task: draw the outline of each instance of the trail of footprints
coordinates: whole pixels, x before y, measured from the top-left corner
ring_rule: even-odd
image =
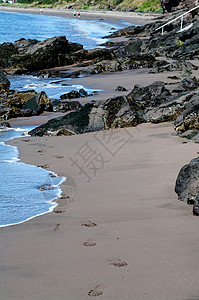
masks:
[[[101,296],[103,294],[103,290],[104,286],[101,284],[100,284],[96,286],[88,292],[88,296],[93,297],[97,296]],[[112,258],[108,259],[109,264],[116,267],[123,267],[127,266],[127,263],[119,258]],[[89,228],[98,226],[97,225],[96,223],[92,222],[89,219],[89,221],[82,223],[82,225],[80,226],[91,227]],[[96,242],[89,239],[87,241],[82,244],[86,247],[91,247],[96,246]],[[60,230],[60,224],[56,224],[56,225],[53,231],[57,231]],[[63,211],[56,211],[56,213],[61,212]]]
[[[103,293],[103,285],[100,284],[98,285],[88,292],[88,296],[92,297],[95,296],[101,296]],[[116,267],[123,267],[127,266],[127,263],[119,258],[112,258],[108,259],[109,264]],[[89,241],[84,242],[83,246],[89,247],[96,246],[96,242],[89,239],[87,240]],[[98,224],[91,222],[90,220],[82,224],[82,226],[89,227],[96,227],[97,225]]]

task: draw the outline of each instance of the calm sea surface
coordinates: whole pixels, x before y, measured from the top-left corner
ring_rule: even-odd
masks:
[[[56,204],[53,200],[61,195],[61,190],[59,186],[66,178],[59,177],[55,174],[44,169],[20,162],[18,158],[18,148],[5,145],[5,141],[21,136],[33,128],[16,128],[11,130],[0,129],[0,227],[2,227],[23,222],[36,216],[52,211]],[[116,30],[131,25],[122,21],[119,25],[107,23],[100,21],[88,21],[75,18],[66,19],[62,18],[43,15],[26,14],[9,12],[0,12],[0,44],[6,42],[13,42],[21,38],[28,38],[42,40],[55,36],[65,35],[68,40],[72,42],[77,42],[83,45],[85,49],[91,49],[106,41],[103,37]],[[83,88],[80,86],[70,86],[70,81],[65,82],[51,79],[41,79],[31,76],[14,76],[9,78],[12,89],[24,90],[29,89],[34,89],[38,92],[44,90],[50,98],[59,98],[60,95],[71,90]],[[48,188],[43,189],[39,189],[44,186]]]

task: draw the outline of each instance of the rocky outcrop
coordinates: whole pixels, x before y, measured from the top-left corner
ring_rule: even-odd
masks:
[[[51,100],[51,103],[53,107],[53,111],[65,112],[72,111],[76,111],[81,109],[82,107],[82,106],[79,101],[68,101],[64,100],[64,101],[57,100],[53,100],[52,102]]]
[[[164,13],[166,12],[170,12],[177,7],[190,9],[197,5],[197,4],[196,0],[195,2],[190,0],[160,0],[161,5]]]
[[[10,43],[5,43],[0,45],[1,56],[0,61],[0,68],[5,69],[7,73],[12,74],[37,71],[61,66],[69,65],[86,60],[92,62],[97,63],[103,60],[112,60],[116,57],[108,49],[104,49],[84,50],[82,45],[75,43],[70,43],[64,36],[60,36],[47,39],[43,41],[39,41],[34,39],[21,39],[15,42],[14,44]]]
[[[0,129],[11,128],[11,125],[7,122],[1,122],[0,125]]]
[[[61,100],[66,99],[70,99],[81,98],[88,97],[88,94],[83,88],[78,91],[74,90],[73,90],[60,96],[60,98]]]
[[[25,91],[17,91],[9,89],[10,83],[5,74],[0,70],[0,79],[2,83],[2,88],[0,91],[0,114],[1,118],[6,120],[15,117],[30,116],[42,113],[45,110],[52,110],[52,106],[50,100],[44,92],[37,93],[33,90]]]
[[[36,128],[29,132],[30,135],[34,136],[55,135],[60,135],[65,133],[65,135],[73,134],[77,134],[87,132],[87,128],[89,123],[89,115],[93,106],[93,104],[86,104],[83,108],[78,111],[72,112],[68,114],[63,117],[57,118],[50,120],[46,123]]]
[[[56,126],[51,123],[47,123],[31,132],[32,135],[45,135],[55,134],[56,131],[62,128],[72,131],[76,134],[93,131],[134,126],[136,126],[144,122],[150,122],[157,123],[167,121],[175,120],[177,116],[181,114],[185,105],[189,103],[196,91],[190,91],[182,92],[180,97],[178,97],[167,89],[164,82],[157,81],[148,86],[144,87],[136,85],[131,92],[126,95],[116,97],[90,104],[89,109],[88,106],[80,108],[79,112],[72,113],[68,114],[66,118],[58,119],[57,123],[54,120],[53,124],[58,124]],[[82,121],[82,113],[85,117],[85,110],[86,112],[87,125],[82,127],[80,125]]]
[[[193,159],[190,163],[182,167],[178,175],[175,186],[175,192],[177,193],[179,200],[184,202],[188,204],[192,204],[193,206],[193,212],[195,215],[199,215],[199,157]]]
[[[192,130],[197,130],[199,133],[199,94],[196,94],[196,95],[192,97],[190,101],[185,105],[183,110],[182,112],[175,121],[174,126],[175,130],[180,133],[184,133],[185,131]]]
[[[7,77],[4,73],[4,72],[0,70],[0,93],[8,91],[10,86],[10,83]]]

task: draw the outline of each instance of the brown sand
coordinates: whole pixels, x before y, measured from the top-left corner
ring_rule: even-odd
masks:
[[[24,162],[46,167],[62,176],[68,176],[75,181],[70,187],[78,190],[72,199],[67,198],[59,200],[60,205],[51,213],[22,224],[0,229],[0,267],[1,271],[0,288],[0,299],[19,300],[54,299],[83,300],[97,295],[106,300],[155,299],[197,299],[199,274],[198,251],[199,246],[198,235],[198,218],[192,215],[191,207],[177,200],[174,190],[175,179],[181,166],[197,155],[198,145],[189,142],[184,144],[182,139],[176,137],[171,124],[166,123],[157,125],[144,124],[135,128],[115,130],[118,143],[114,146],[110,131],[105,141],[101,132],[68,137],[51,137],[18,139],[10,142],[20,148],[20,155]],[[77,166],[71,166],[71,159],[76,159],[81,166],[81,158],[76,152],[83,150],[86,141],[93,150],[97,150],[98,158],[90,157],[92,163],[84,170],[87,174],[80,174]],[[72,192],[65,182],[62,186],[65,195]],[[93,169],[94,165],[99,168],[95,177]],[[87,175],[91,176],[89,183]]]
[[[0,300],[84,300],[93,297],[106,300],[155,300],[198,299],[199,291],[198,285],[199,277],[198,251],[199,247],[198,232],[198,217],[193,216],[191,207],[178,201],[174,189],[175,181],[181,166],[197,156],[198,145],[190,142],[186,143],[175,135],[172,125],[167,123],[158,125],[144,124],[134,128],[111,131],[104,137],[102,132],[66,137],[28,137],[11,141],[10,143],[19,147],[21,159],[25,162],[46,168],[69,178],[70,185],[66,182],[62,185],[63,196],[54,212],[31,220],[25,223],[0,229]],[[147,84],[159,79],[160,75],[147,75],[146,70],[129,72],[73,80],[95,89],[101,88],[105,91],[97,98],[118,95],[114,89],[119,84],[131,89],[135,83]],[[76,160],[81,168],[82,161],[79,155],[86,145],[97,152],[89,155],[90,163],[81,175],[77,165],[72,165],[71,160]],[[11,120],[13,126],[40,124],[52,116],[47,113],[40,117]],[[167,81],[164,74],[161,79]]]

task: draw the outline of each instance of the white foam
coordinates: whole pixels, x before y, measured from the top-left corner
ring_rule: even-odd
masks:
[[[58,183],[50,186],[57,190],[57,192],[55,197],[53,197],[53,199],[46,201],[45,202],[50,204],[51,205],[48,210],[42,213],[34,215],[22,221],[14,223],[10,223],[5,225],[0,225],[0,228],[2,228],[19,224],[26,222],[36,217],[41,216],[48,213],[52,212],[55,207],[59,205],[55,201],[55,200],[60,198],[63,192],[60,186],[62,183],[66,181],[66,177],[60,177],[60,179]],[[16,155],[11,159],[4,160],[3,162],[10,163],[19,162],[20,160],[18,157],[18,152],[19,154],[18,148],[15,146],[6,145],[4,141],[1,141],[0,144],[5,146],[8,147],[14,148],[15,152]],[[12,130],[22,132],[26,129],[18,128],[12,128]],[[49,172],[49,175],[53,175],[55,177],[59,178],[58,174],[57,174],[54,172]],[[31,165],[32,167],[37,168],[39,167],[32,165]],[[26,163],[20,162],[21,164],[25,164]],[[15,138],[17,137],[12,137]],[[45,171],[47,172],[46,169]]]

